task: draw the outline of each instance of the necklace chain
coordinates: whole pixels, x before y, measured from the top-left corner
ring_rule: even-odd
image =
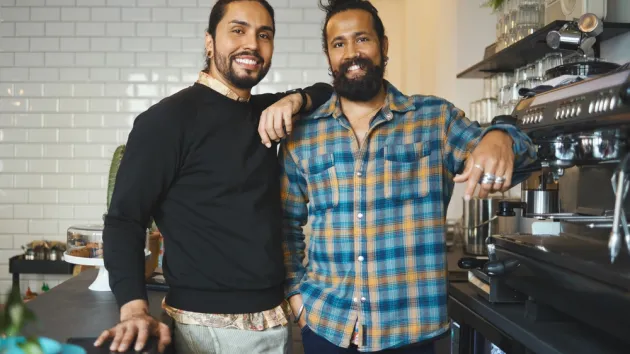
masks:
[[[376,112],[381,110],[382,109],[384,105],[380,105],[382,106],[378,107],[372,111],[365,115],[360,117],[360,118],[353,120],[347,119],[351,122],[350,123],[356,122],[355,123],[369,116],[373,116]]]

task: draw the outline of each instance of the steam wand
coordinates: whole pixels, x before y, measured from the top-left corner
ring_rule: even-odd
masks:
[[[615,198],[615,206],[613,218],[613,222],[608,245],[611,259],[611,263],[613,263],[618,255],[621,247],[620,222],[623,223],[626,246],[627,246],[630,253],[630,233],[628,230],[628,225],[624,209],[622,205],[628,190],[627,186],[626,175],[630,166],[628,166],[630,159],[630,153],[625,155],[618,165],[617,170],[613,175],[611,181]]]

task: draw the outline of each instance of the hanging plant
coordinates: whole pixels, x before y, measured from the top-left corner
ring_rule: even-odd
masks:
[[[493,11],[497,11],[505,2],[505,0],[488,0],[481,6],[485,7],[489,7],[493,9]]]

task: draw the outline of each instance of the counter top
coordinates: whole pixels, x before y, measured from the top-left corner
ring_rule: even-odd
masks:
[[[28,302],[26,306],[34,311],[37,318],[37,324],[28,328],[29,333],[50,338],[63,342],[72,337],[97,337],[104,330],[112,327],[119,322],[119,310],[112,292],[104,292],[92,291],[87,288],[93,282],[97,274],[97,270],[89,269],[60,284],[49,291]],[[166,293],[158,291],[148,291],[150,314],[163,320],[168,320],[161,308],[161,302]]]
[[[607,335],[598,333],[593,329],[575,321],[565,321],[533,322],[525,317],[525,304],[491,304],[477,294],[472,284],[466,282],[449,284],[449,312],[454,321],[464,321],[481,332],[485,331],[494,333],[483,333],[487,338],[506,336],[519,343],[538,354],[583,354],[604,353],[611,354],[628,352],[627,347]]]
[[[48,292],[40,294],[37,298],[27,303],[28,307],[35,311],[38,321],[37,327],[27,329],[30,333],[51,338],[63,342],[72,337],[96,337],[104,330],[112,327],[119,321],[119,311],[113,293],[92,291],[87,289],[97,275],[97,270],[89,269],[53,288]],[[170,321],[169,317],[165,315],[161,307],[161,302],[166,292],[148,290],[150,311],[151,315],[164,321]],[[457,267],[457,262],[463,253],[455,250],[446,254],[449,266],[449,278],[455,281],[459,278],[466,277],[466,272]]]

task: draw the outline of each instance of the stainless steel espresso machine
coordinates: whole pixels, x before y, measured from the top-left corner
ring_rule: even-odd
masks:
[[[539,313],[552,313],[569,317],[603,331],[630,345],[630,233],[628,223],[630,203],[627,193],[630,186],[630,68],[626,65],[614,71],[601,76],[554,89],[522,100],[513,112],[519,127],[530,136],[538,148],[542,186],[553,184],[557,185],[557,201],[549,202],[551,212],[535,213],[541,208],[514,205],[511,201],[499,206],[498,215],[507,216],[523,212],[523,216],[554,220],[562,224],[560,235],[511,234],[493,235],[488,240],[489,262],[479,265],[464,264],[464,268],[475,268],[476,274],[484,280],[478,284],[491,302],[528,302],[541,307]]]

